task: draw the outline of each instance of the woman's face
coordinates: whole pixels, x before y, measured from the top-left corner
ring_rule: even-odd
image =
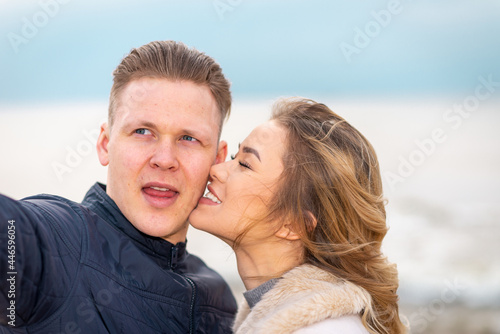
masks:
[[[269,121],[254,129],[248,137],[240,144],[239,149],[233,160],[212,166],[210,173],[211,178],[206,195],[200,199],[197,207],[192,213],[189,219],[191,224],[196,228],[212,234],[231,244],[245,229],[250,222],[266,214],[268,203],[276,191],[278,179],[283,170],[282,160],[285,149],[286,131],[274,121]],[[257,223],[257,225],[248,232],[242,242],[262,239],[270,236],[273,227],[264,223]]]

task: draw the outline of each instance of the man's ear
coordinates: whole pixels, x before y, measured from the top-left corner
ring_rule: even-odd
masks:
[[[107,123],[103,123],[100,128],[100,133],[97,141],[97,145],[96,145],[98,157],[101,164],[101,165],[106,166],[109,164],[109,154],[108,150],[109,138],[109,128]]]
[[[225,161],[227,156],[228,150],[227,146],[228,146],[226,141],[220,141],[219,146],[218,144],[218,149],[216,157],[215,164],[217,164],[221,163]]]

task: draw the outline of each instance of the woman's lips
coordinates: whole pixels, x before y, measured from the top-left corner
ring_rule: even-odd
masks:
[[[217,195],[213,189],[209,184],[207,187],[208,191],[201,199],[200,197],[199,203],[202,204],[213,205],[217,205],[221,204],[221,200],[220,199]]]

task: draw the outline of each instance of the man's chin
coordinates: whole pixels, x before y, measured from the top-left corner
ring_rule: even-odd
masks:
[[[174,222],[169,223],[164,220],[162,226],[154,226],[148,225],[148,222],[142,222],[134,224],[133,223],[134,227],[142,233],[149,236],[163,239],[171,243],[175,244],[179,242],[185,242],[187,233],[188,226],[189,226],[187,221],[181,224]],[[169,228],[169,226],[176,224],[177,228]]]

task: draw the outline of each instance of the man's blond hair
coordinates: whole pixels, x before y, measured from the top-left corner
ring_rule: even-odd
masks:
[[[219,135],[221,130],[223,121],[229,117],[232,100],[230,90],[230,84],[223,74],[220,66],[214,59],[193,48],[188,48],[184,43],[173,41],[154,41],[138,48],[134,48],[121,62],[113,73],[113,85],[111,89],[108,116],[108,123],[111,128],[119,102],[120,95],[129,82],[143,77],[162,78],[174,81],[184,80],[207,86],[210,90],[217,104],[221,117]]]

